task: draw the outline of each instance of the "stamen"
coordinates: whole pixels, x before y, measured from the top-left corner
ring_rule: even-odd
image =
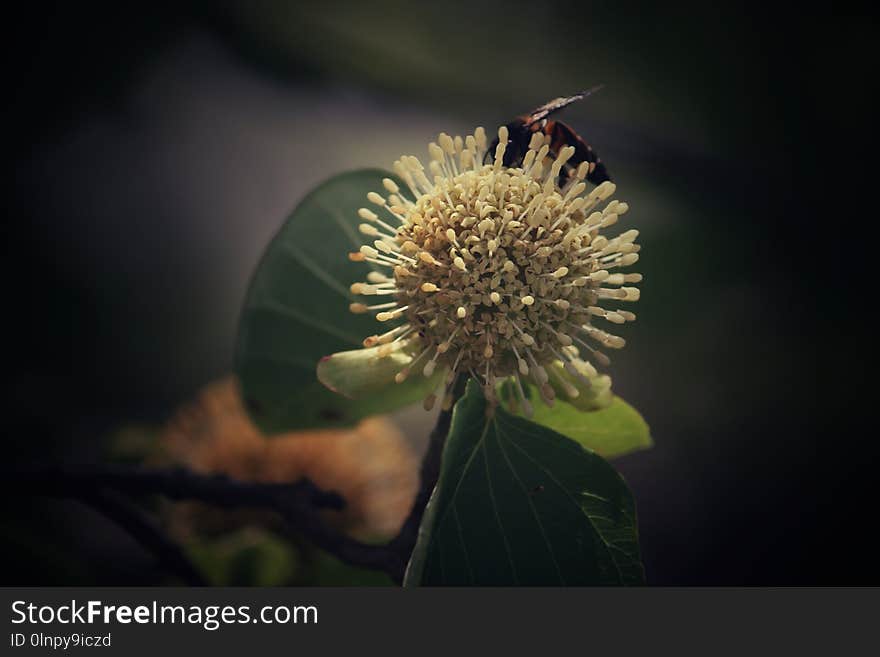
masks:
[[[505,126],[501,126],[498,131],[498,145],[497,145],[494,157],[494,171],[496,172],[500,170],[503,162],[503,158],[508,142],[508,130]]]
[[[402,315],[410,306],[404,306],[397,309],[392,312],[381,312],[376,315],[376,319],[381,322],[390,321],[388,320],[394,319]]]
[[[423,370],[423,374],[426,378],[430,378],[433,374],[435,370],[437,359],[441,353],[436,352],[430,361],[424,366]]]
[[[529,347],[535,344],[534,338],[523,331],[515,322],[511,322],[511,325],[518,331],[523,342],[525,346]]]
[[[519,372],[524,376],[529,376],[529,368],[527,362],[521,357],[516,349],[515,344],[511,343],[511,348],[516,358],[518,365]]]
[[[518,374],[514,374],[513,377],[516,383],[516,386],[520,396],[521,402],[523,406],[524,414],[530,419],[533,415],[533,408],[531,404],[527,398],[524,392],[522,384]]]
[[[374,283],[382,283],[386,282],[393,283],[394,279],[385,275],[375,271],[372,271],[367,274],[367,281]]]
[[[458,332],[461,328],[461,325],[457,325],[455,329],[446,341],[441,343],[438,347],[438,353],[442,354],[446,352],[450,348],[452,341],[455,337]]]
[[[455,360],[447,375],[446,384],[451,385],[454,380],[460,363],[464,354],[464,350],[459,350],[459,351]]]
[[[417,356],[405,367],[399,372],[395,376],[395,380],[398,384],[403,382],[407,378],[412,367],[414,367],[422,357],[423,357],[433,348],[429,347],[424,350]]]
[[[629,210],[627,205],[610,198],[616,187],[608,180],[585,195],[591,167],[586,161],[570,167],[575,148],[566,145],[550,156],[551,137],[538,130],[530,136],[528,148],[519,166],[504,167],[504,158],[511,143],[507,127],[500,127],[495,152],[486,153],[486,132],[480,128],[463,139],[442,133],[428,149],[430,158],[425,165],[414,156],[404,156],[394,163],[394,170],[413,196],[403,197],[397,179],[383,178],[381,189],[367,195],[369,202],[386,210],[397,222],[384,223],[372,209],[359,208],[360,232],[373,240],[348,258],[389,269],[367,273],[366,282],[353,284],[351,293],[400,299],[378,304],[351,303],[352,313],[376,312],[377,321],[409,320],[400,327],[363,340],[386,355],[417,340],[424,350],[395,377],[402,381],[419,361],[423,375],[432,376],[438,367],[447,368],[446,381],[451,383],[458,373],[478,378],[490,403],[496,403],[496,382],[513,378],[524,407],[529,407],[520,377],[532,377],[545,403],[552,404],[556,394],[548,379],[569,397],[578,390],[562,374],[555,362],[586,384],[593,366],[581,358],[578,348],[586,348],[593,363],[607,364],[608,358],[581,338],[613,348],[623,347],[624,339],[590,325],[590,317],[599,317],[615,325],[636,319],[632,312],[600,308],[601,300],[636,301],[640,292],[630,285],[642,281],[641,275],[624,271],[639,260],[638,230],[630,229],[609,240],[601,233]],[[560,189],[557,180],[565,167],[570,173],[568,183]],[[436,404],[437,390],[424,399],[426,408]]]
[[[550,370],[558,384],[562,387],[567,397],[571,399],[575,399],[579,397],[579,390],[562,376],[557,369],[551,367]]]
[[[385,344],[389,342],[398,334],[402,332],[406,333],[412,330],[410,324],[404,324],[380,335],[372,336],[370,337],[374,339],[374,344]],[[367,338],[368,341],[370,338]]]
[[[539,386],[548,382],[548,376],[545,369],[537,363],[537,361],[530,349],[526,348],[525,351],[526,355],[532,365],[530,371],[534,379]]]

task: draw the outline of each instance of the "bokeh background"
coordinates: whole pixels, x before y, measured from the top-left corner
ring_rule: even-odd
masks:
[[[422,153],[435,134],[495,126],[555,96],[604,82],[602,93],[567,109],[565,117],[601,154],[632,210],[626,220],[642,231],[644,285],[636,321],[612,370],[616,391],[643,412],[657,446],[616,461],[637,496],[645,566],[650,584],[745,585],[880,583],[880,571],[866,535],[873,525],[877,454],[868,360],[874,334],[865,295],[873,167],[867,133],[859,127],[871,114],[875,27],[861,7],[842,3],[819,14],[734,3],[525,2],[486,0],[467,2],[183,2],[105,6],[49,3],[16,12],[7,22],[4,118],[10,161],[4,291],[6,468],[26,463],[91,461],[105,454],[108,437],[162,424],[207,383],[230,373],[238,311],[257,258],[286,215],[312,186],[339,171],[364,166],[388,166],[401,153]],[[39,500],[16,490],[4,494],[2,584],[163,582],[150,557],[111,524],[76,503]],[[402,422],[417,452],[423,439],[418,418]]]

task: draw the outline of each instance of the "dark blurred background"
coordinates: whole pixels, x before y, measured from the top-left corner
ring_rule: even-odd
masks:
[[[687,585],[878,584],[880,569],[872,550],[878,460],[868,362],[874,332],[866,277],[874,167],[867,118],[873,115],[877,27],[867,10],[842,2],[817,9],[706,3],[552,2],[290,2],[286,1],[99,4],[41,3],[6,18],[3,126],[10,163],[4,291],[6,464],[96,459],[107,437],[127,425],[158,425],[205,383],[230,372],[238,309],[259,254],[288,212],[312,185],[337,172],[361,166],[388,166],[401,153],[421,153],[437,132],[496,126],[552,97],[604,82],[603,92],[568,109],[566,119],[598,149],[632,208],[627,223],[642,230],[644,289],[627,345],[611,369],[617,392],[643,411],[657,446],[617,461],[638,500],[643,554],[650,583]],[[149,556],[99,517],[71,503],[37,501],[13,491],[3,499],[2,538],[9,553],[0,566],[2,584],[159,582]]]

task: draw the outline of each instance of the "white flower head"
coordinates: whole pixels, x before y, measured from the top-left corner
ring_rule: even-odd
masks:
[[[561,372],[587,383],[597,374],[594,364],[606,366],[609,360],[601,348],[623,348],[624,339],[593,323],[599,318],[611,325],[634,320],[635,315],[619,306],[639,299],[640,274],[621,271],[638,260],[637,230],[628,230],[610,238],[602,234],[629,210],[626,203],[611,199],[616,185],[607,180],[587,193],[588,162],[581,163],[560,189],[560,172],[575,151],[565,146],[552,160],[548,136],[535,132],[520,166],[502,165],[509,134],[501,127],[497,149],[486,156],[486,133],[481,127],[464,139],[443,134],[429,146],[430,161],[426,169],[416,156],[404,156],[394,164],[395,173],[407,184],[408,194],[390,179],[384,179],[385,196],[373,191],[367,197],[376,209],[362,208],[360,231],[372,240],[349,258],[376,266],[365,282],[352,284],[352,293],[375,298],[378,303],[352,303],[354,313],[375,312],[378,322],[399,324],[364,341],[365,347],[377,347],[381,356],[403,348],[414,357],[395,377],[399,384],[414,373],[430,377],[439,367],[447,370],[447,385],[461,372],[479,380],[489,401],[494,400],[498,383],[510,379],[527,414],[532,410],[522,383],[531,379],[548,405],[555,399],[554,383],[572,397],[579,392]],[[426,408],[434,404],[434,394],[426,398]]]

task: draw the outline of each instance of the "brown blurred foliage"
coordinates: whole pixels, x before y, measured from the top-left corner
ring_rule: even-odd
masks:
[[[230,377],[209,384],[202,389],[196,400],[180,409],[161,432],[159,439],[162,455],[155,460],[164,465],[183,465],[199,473],[221,473],[245,481],[292,482],[305,477],[324,490],[337,492],[346,499],[346,508],[338,512],[328,510],[326,520],[349,534],[365,539],[381,539],[395,535],[409,511],[418,486],[418,459],[411,445],[393,423],[384,417],[369,418],[348,429],[311,430],[267,437],[249,420],[241,401],[236,381]],[[243,524],[260,523],[274,525],[277,519],[255,512],[231,512],[212,509],[198,503],[178,503],[171,508],[168,517],[172,532],[183,539],[195,533],[221,533]]]

